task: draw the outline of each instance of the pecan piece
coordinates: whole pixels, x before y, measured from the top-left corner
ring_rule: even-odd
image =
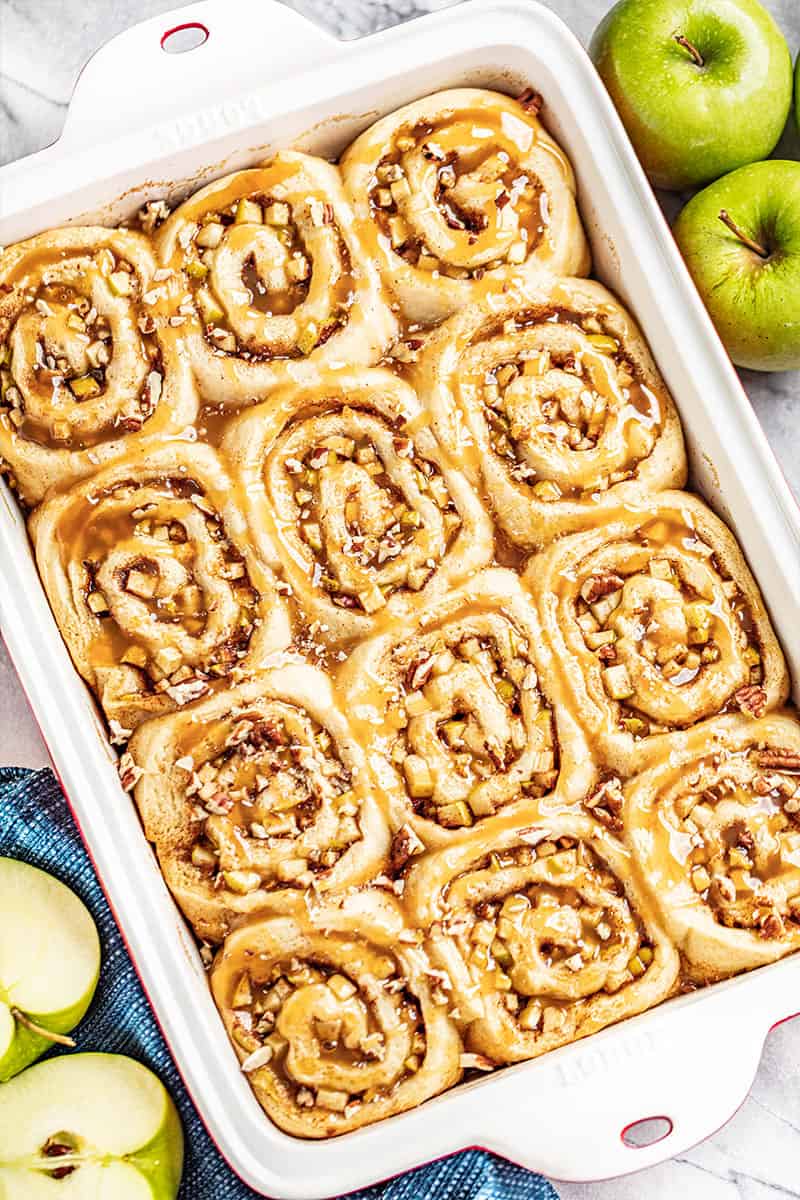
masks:
[[[741,710],[757,718],[762,717],[766,709],[767,699],[766,692],[762,687],[755,685],[747,685],[734,692],[734,699]]]
[[[770,748],[759,752],[757,761],[760,767],[779,771],[800,772],[800,752],[779,748]]]
[[[526,112],[536,116],[540,113],[544,105],[544,100],[541,94],[532,87],[527,87],[517,98],[518,102]]]
[[[783,921],[779,914],[773,910],[761,917],[758,923],[760,935],[766,939],[776,939],[781,937],[784,933],[784,926]]]
[[[616,574],[612,573],[604,576],[593,576],[584,582],[581,588],[581,595],[587,604],[591,604],[600,599],[619,590],[624,584],[623,578]]]
[[[618,831],[622,829],[622,815],[623,798],[621,781],[617,776],[613,776],[600,783],[598,787],[583,801],[585,805],[601,823],[613,831]]]
[[[424,844],[409,825],[404,825],[394,836],[391,846],[389,862],[390,869],[395,873],[401,871],[408,861],[415,855],[421,853],[424,849]]]

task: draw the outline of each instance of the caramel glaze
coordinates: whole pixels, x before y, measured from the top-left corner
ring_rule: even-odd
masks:
[[[394,841],[376,888],[393,894],[383,933],[400,910],[404,937],[438,964],[409,986],[410,964],[397,965],[386,939],[378,951],[358,929],[330,934],[330,957],[313,929],[315,882],[360,835],[350,798],[353,779],[324,728],[298,705],[274,701],[274,712],[188,729],[178,741],[179,759],[191,763],[183,800],[198,807],[193,861],[214,880],[224,870],[247,874],[253,844],[308,829],[326,796],[340,825],[328,851],[296,878],[281,877],[301,899],[294,917],[316,948],[303,963],[296,948],[270,958],[241,946],[220,955],[217,997],[241,1057],[261,1055],[252,1079],[272,1080],[294,1115],[278,1122],[304,1133],[302,1109],[332,1112],[322,1133],[341,1133],[371,1105],[377,1110],[428,1067],[427,1010],[433,1001],[464,1055],[443,1075],[447,1087],[466,1072],[529,1056],[600,1026],[580,1024],[598,989],[612,1021],[626,1015],[625,995],[642,980],[658,979],[632,1012],[722,972],[701,972],[680,934],[673,934],[682,961],[661,931],[659,904],[637,880],[639,845],[626,826],[624,795],[647,777],[626,781],[590,746],[581,751],[595,779],[584,806],[565,799],[561,715],[582,724],[561,687],[536,695],[537,762],[519,788],[525,817],[473,809],[451,796],[449,827],[465,840],[436,851],[410,832],[406,814],[438,820],[433,788],[412,771],[411,704],[432,711],[422,692],[435,673],[474,672],[515,749],[499,753],[476,706],[445,704],[433,734],[439,759],[458,764],[466,792],[504,769],[530,740],[522,689],[540,687],[533,664],[550,652],[542,635],[521,646],[514,635],[469,631],[497,614],[513,623],[506,596],[464,602],[455,616],[426,631],[423,652],[410,658],[405,648],[435,601],[396,611],[385,600],[419,591],[435,574],[462,527],[445,475],[464,471],[486,512],[493,508],[480,480],[480,448],[464,429],[458,456],[438,448],[435,464],[412,441],[432,424],[426,409],[390,429],[435,497],[444,531],[416,584],[401,576],[383,586],[371,636],[393,638],[396,678],[361,679],[361,701],[348,711],[347,672],[361,639],[328,637],[322,621],[310,620],[279,556],[269,564],[292,621],[292,641],[268,665],[310,661],[326,672],[356,741],[384,754],[407,784],[401,813],[372,781]],[[256,625],[259,596],[242,554],[228,539],[224,517],[204,501],[203,488],[185,472],[139,481],[148,448],[130,449],[130,479],[71,504],[57,531],[57,551],[87,610],[101,621],[89,655],[94,668],[135,667],[149,691],[182,683],[170,671],[201,673],[204,695],[232,683],[239,652]],[[693,714],[667,719],[614,673],[614,645],[623,635],[675,696],[712,678],[720,663],[737,654],[745,664],[744,684],[701,715],[747,724],[763,689],[765,648],[747,589],[688,522],[657,514],[633,533],[562,573],[553,586],[603,673],[619,727],[638,741],[658,732],[693,737]],[[698,758],[644,824],[664,837],[659,867],[677,888],[688,880],[717,925],[791,948],[800,937],[800,762],[769,728],[751,745]],[[521,133],[487,108],[401,129],[381,159],[369,195],[370,219],[405,262],[478,284],[496,264],[487,255],[506,204],[512,204],[527,254],[539,244],[548,226],[547,197],[538,180],[518,165]],[[291,476],[291,515],[268,513],[271,537],[281,540],[281,520],[301,528],[299,566],[309,583],[355,609],[375,594],[342,590],[320,529],[322,471],[352,474],[343,520],[365,575],[378,575],[387,527],[399,558],[422,538],[420,517],[365,433],[305,440],[299,459],[282,446],[342,415],[342,403],[322,397],[294,416],[269,452]],[[189,230],[169,265],[183,273],[183,303],[196,307],[206,340],[220,354],[296,357],[296,344],[250,351],[215,288],[205,253],[223,239],[232,253],[269,211],[265,234],[281,265],[271,283],[253,255],[240,264],[241,310],[268,319],[292,316],[310,290],[302,264],[308,245],[285,200],[250,188],[255,172],[241,172],[207,204],[182,206]],[[487,322],[468,350],[545,325],[581,332],[620,383],[628,422],[658,436],[664,414],[601,311],[578,314],[554,284],[547,305],[520,307],[512,321]],[[238,632],[200,661],[159,662],[150,643],[114,612],[133,593],[164,631],[201,642],[216,611],[194,576],[202,546],[193,542],[198,517],[236,598]],[[514,467],[526,458],[523,437],[504,407],[510,386],[551,369],[579,377],[587,365],[566,354],[547,360],[501,353],[475,385],[483,390],[492,450]],[[465,262],[441,263],[401,228],[393,166],[410,157],[420,164],[457,254],[465,241]],[[312,992],[317,1054],[327,1073],[351,1082],[313,1092],[287,1064],[292,1033]],[[504,1058],[488,1015],[433,987],[443,964],[496,1004],[518,1040]],[[88,313],[66,285],[43,285],[25,301],[42,300],[41,318],[92,339],[105,330],[76,328]],[[584,411],[577,419],[555,400],[538,435],[569,442],[576,457],[595,446],[599,428]],[[391,1039],[361,975],[366,963],[385,981],[405,1050],[393,1073],[374,1069]],[[329,297],[330,322],[316,332],[317,344],[348,318],[358,266],[334,230],[338,268]],[[235,414],[201,400],[196,424],[158,440],[206,443],[221,454]],[[400,318],[401,337],[379,364],[413,385],[428,331]],[[41,410],[71,375],[33,338],[29,367]],[[494,524],[481,563],[521,575],[537,561]],[[51,448],[63,444],[51,421],[24,414],[18,432]],[[164,371],[156,341],[131,323],[129,335],[152,374]],[[441,897],[433,914],[412,881],[429,871]],[[230,509],[241,516],[249,507],[244,485],[231,469]],[[669,654],[670,620],[690,632],[680,660]],[[610,514],[599,506],[584,521],[585,531],[602,530]],[[354,1093],[352,1080],[365,1058],[372,1083]],[[6,347],[0,368],[7,390],[16,364]],[[105,427],[79,435],[83,449],[109,433]],[[549,141],[544,148],[569,177],[568,161]],[[634,478],[641,455],[634,449],[621,477]],[[592,497],[595,484],[549,495]],[[318,195],[320,225],[330,224],[330,205]],[[140,423],[156,421],[144,392]],[[125,558],[110,576],[108,562],[122,546]],[[274,167],[276,187],[297,168]],[[85,372],[103,391],[104,368]],[[0,329],[0,351],[13,325],[13,315]],[[699,562],[712,589],[697,586]],[[475,570],[455,583],[469,589]],[[352,412],[370,412],[362,397]]]

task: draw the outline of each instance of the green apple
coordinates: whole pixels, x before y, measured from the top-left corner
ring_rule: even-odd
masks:
[[[75,1044],[66,1036],[79,1022],[92,1000],[99,975],[100,945],[96,927],[86,907],[65,885],[39,869],[13,859],[0,857],[0,1081],[8,1079],[41,1056],[55,1042],[70,1045]]]
[[[656,187],[680,190],[704,184],[738,167],[768,157],[779,140],[791,108],[793,84],[791,55],[785,40],[770,14],[755,0],[620,0],[601,22],[592,39],[590,53],[626,127],[645,170]]]
[[[174,1200],[179,1187],[183,1161],[183,1134],[176,1108],[160,1081],[146,1068],[128,1057],[105,1054],[77,1054],[60,1056],[35,1065],[0,1088],[0,1195],[5,1200]]]
[[[674,228],[675,238],[713,321],[735,364],[764,372],[800,368],[800,162],[772,160],[743,167],[699,192],[683,209]]]

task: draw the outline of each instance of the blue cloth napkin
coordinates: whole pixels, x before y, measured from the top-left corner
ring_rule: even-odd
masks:
[[[157,1026],[54,775],[48,770],[0,769],[0,854],[34,864],[61,879],[78,894],[93,914],[102,942],[102,970],[96,998],[75,1034],[79,1049],[122,1053],[142,1061],[160,1077],[178,1104],[186,1137],[186,1162],[179,1200],[257,1200],[257,1194],[234,1176],[211,1142],[191,1102]],[[389,1182],[351,1195],[353,1200],[558,1200],[551,1185],[537,1176],[482,1151],[470,1150],[424,1167]]]

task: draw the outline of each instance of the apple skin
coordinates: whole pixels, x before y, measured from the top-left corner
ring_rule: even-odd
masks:
[[[683,190],[709,182],[741,166],[770,156],[781,135],[792,105],[793,71],[789,48],[773,18],[756,0],[620,0],[601,22],[591,40],[590,53],[620,115],[645,170],[654,186],[668,190]],[[705,64],[700,67],[674,37],[683,35],[702,55]]]
[[[67,1034],[79,1023],[93,999],[100,973],[100,942],[94,922],[82,901],[64,884],[39,868],[11,858],[0,857],[0,903],[4,923],[0,930],[0,1003],[4,1016],[0,1029],[0,1082],[5,1082],[53,1047],[53,1042],[31,1030],[14,1018],[13,1037],[6,1046],[8,1006],[15,1006],[34,1023],[57,1034]],[[60,1007],[48,1012],[22,999],[27,992],[29,1001],[34,980],[37,994],[41,986],[51,995],[67,983],[66,995],[62,994]],[[82,988],[71,987],[66,963],[82,975]]]
[[[0,1059],[0,1083],[6,1082],[40,1057],[47,1051],[53,1048],[53,1042],[30,1030],[17,1022],[14,1038],[6,1053]],[[87,995],[77,1003],[56,1013],[38,1014],[26,1011],[25,1015],[35,1023],[55,1033],[67,1034],[77,1026],[91,1003],[99,976],[99,968]]]
[[[800,162],[773,160],[741,168],[696,194],[681,212],[673,233],[706,307],[734,363],[758,371],[776,371],[800,368]],[[724,209],[747,236],[770,252],[766,259],[740,241],[719,219]]]
[[[89,1053],[64,1055],[34,1065],[0,1089],[0,1196],[7,1200],[44,1200],[58,1190],[40,1168],[42,1163],[74,1165],[67,1157],[43,1159],[41,1148],[50,1138],[78,1136],[76,1170],[57,1185],[79,1200],[124,1200],[128,1197],[151,1200],[176,1200],[183,1168],[183,1131],[175,1105],[158,1078],[143,1065],[125,1056]],[[136,1147],[130,1124],[147,1137],[143,1145]]]

